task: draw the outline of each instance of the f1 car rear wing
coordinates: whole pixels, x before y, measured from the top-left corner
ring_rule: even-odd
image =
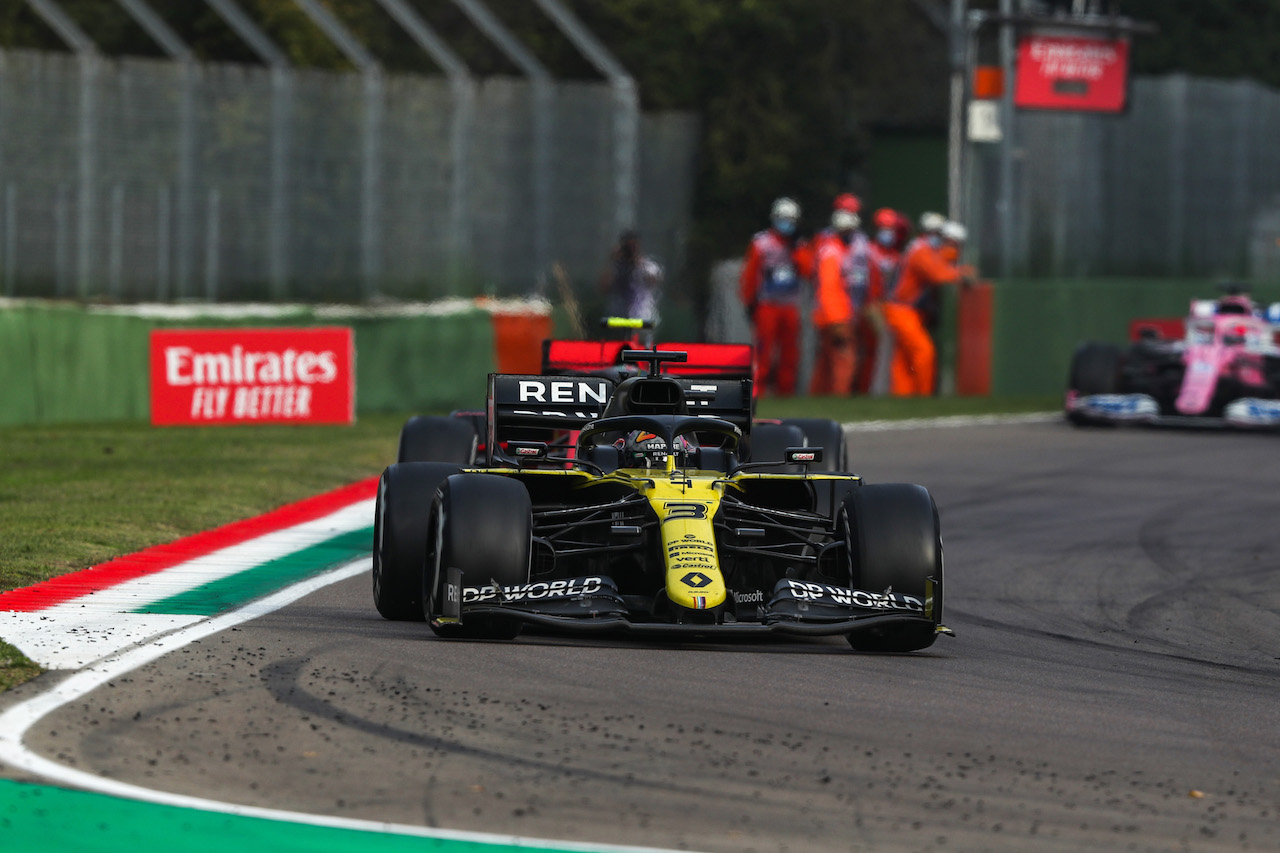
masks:
[[[753,374],[753,347],[749,344],[723,343],[661,343],[657,348],[663,350],[673,350],[687,352],[686,362],[667,365],[664,372],[677,376],[693,376],[711,378],[726,378],[751,379]]]
[[[577,375],[490,374],[487,398],[488,429],[487,444],[488,463],[492,464],[503,443],[515,439],[549,440],[556,432],[578,430],[588,422],[604,416],[618,384],[605,377]],[[750,379],[696,379],[668,376],[629,380],[629,391],[622,401],[639,406],[651,406],[645,392],[646,383],[656,382],[668,388],[672,382],[680,384],[684,406],[689,415],[720,418],[729,421],[745,431],[750,429],[752,384]],[[670,400],[664,393],[652,399]],[[634,412],[622,411],[616,414],[630,414]]]
[[[542,373],[547,374],[580,373],[587,374],[622,367],[621,351],[632,348],[631,342],[620,340],[608,341],[557,340],[547,339],[542,342]]]
[[[663,372],[675,376],[752,379],[753,353],[751,344],[709,343],[659,343],[655,349],[667,351],[681,351],[687,354],[686,362],[665,364]],[[604,374],[623,368],[622,351],[638,348],[636,342],[620,341],[549,340],[543,340],[542,371],[546,374]]]

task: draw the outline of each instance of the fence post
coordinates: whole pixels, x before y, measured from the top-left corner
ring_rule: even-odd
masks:
[[[175,215],[176,221],[176,270],[175,295],[179,297],[187,296],[190,288],[193,245],[195,198],[195,96],[196,78],[194,64],[183,64],[182,69],[182,78],[178,120],[179,124],[177,194]]]
[[[156,221],[157,225],[156,242],[157,251],[156,268],[156,301],[163,302],[169,298],[169,290],[171,270],[171,255],[172,211],[171,188],[169,184],[165,183],[159,186],[157,192],[157,210]]]
[[[77,264],[76,287],[77,295],[83,299],[89,295],[95,245],[96,183],[97,145],[96,90],[99,62],[95,53],[79,54],[81,77],[81,97],[79,117],[78,213],[77,226]]]
[[[108,292],[112,299],[119,300],[122,292],[123,270],[123,226],[125,194],[123,185],[118,182],[112,186],[109,226]]]
[[[219,265],[220,233],[220,191],[218,187],[211,187],[208,194],[206,217],[205,266],[204,272],[205,284],[205,297],[210,302],[217,302]]]
[[[551,74],[541,62],[478,0],[453,0],[473,22],[531,81],[534,97],[532,121],[533,132],[534,257],[536,274],[540,279],[548,274],[551,265],[550,230],[552,218],[551,171],[551,137],[554,119],[555,94]]]
[[[1169,204],[1168,270],[1171,275],[1182,276],[1184,269],[1184,260],[1186,256],[1184,210],[1186,199],[1187,102],[1188,83],[1186,75],[1178,75],[1171,79],[1166,91],[1169,101],[1171,126],[1168,138],[1169,164],[1168,182],[1170,195]]]
[[[272,92],[271,122],[270,207],[268,262],[270,291],[273,298],[280,300],[287,296],[290,271],[288,246],[290,237],[289,171],[288,167],[291,144],[291,122],[293,103],[292,74],[287,66],[273,64],[271,70]]]
[[[384,83],[381,65],[335,16],[316,0],[294,0],[295,5],[309,17],[360,72],[363,78],[364,108],[362,139],[361,200],[361,262],[363,295],[367,298],[375,294],[381,272],[380,236],[378,228],[380,217],[380,165]]]
[[[191,238],[194,188],[192,184],[194,171],[195,127],[194,90],[196,82],[195,56],[191,50],[160,16],[153,11],[145,0],[117,0],[118,4],[135,20],[162,49],[169,58],[180,64],[182,71],[182,87],[180,111],[179,146],[180,193],[179,248],[180,286],[185,293],[190,261],[188,257],[193,250]]]
[[[68,219],[68,192],[65,184],[60,183],[57,187],[54,204],[55,237],[54,248],[55,294],[60,298],[67,296],[69,271],[68,257],[69,252]]]
[[[17,191],[15,186],[12,182],[8,182],[5,187],[4,212],[4,267],[6,295],[12,297],[16,295],[16,259],[17,243],[16,239],[17,223],[16,207],[17,203]]]
[[[271,116],[271,163],[270,184],[271,190],[268,257],[269,283],[273,298],[282,300],[287,294],[290,273],[289,258],[290,222],[291,210],[288,198],[288,156],[291,149],[291,128],[293,97],[293,79],[288,59],[275,44],[233,0],[204,0],[271,70],[272,99]]]
[[[635,82],[622,65],[594,35],[558,0],[535,0],[538,6],[596,69],[608,79],[614,93],[615,105],[614,123],[615,207],[614,235],[636,225],[637,205],[636,201],[638,168],[639,100]]]
[[[461,277],[461,259],[469,253],[471,246],[469,220],[470,165],[474,118],[475,82],[464,62],[405,0],[377,0],[387,12],[414,41],[446,73],[453,101],[450,140],[451,175],[450,222],[450,244],[447,276],[450,289],[457,293]]]

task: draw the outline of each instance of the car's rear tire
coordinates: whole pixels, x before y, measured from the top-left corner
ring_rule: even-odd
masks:
[[[820,418],[790,418],[782,420],[784,425],[794,425],[800,427],[805,438],[805,446],[824,448],[824,457],[822,462],[809,466],[809,470],[815,472],[843,472],[848,470],[848,466],[844,430],[840,423],[832,419]]]
[[[463,466],[473,465],[477,440],[477,435],[471,421],[465,418],[433,416],[414,416],[405,423],[400,434],[397,461],[401,463],[412,462],[445,462]]]
[[[447,569],[456,568],[462,571],[463,586],[480,587],[494,582],[505,587],[528,583],[532,545],[532,519],[531,502],[527,489],[517,480],[491,474],[458,474],[443,481],[432,509],[432,540],[429,558],[432,564],[424,577],[423,599],[426,603],[427,618],[432,630],[441,637],[473,639],[512,639],[520,633],[521,620],[499,616],[475,615],[465,617],[461,624],[437,622],[436,617],[441,615],[441,594]]]
[[[752,425],[749,438],[749,456],[747,460],[752,463],[777,461],[778,465],[763,467],[757,470],[787,473],[802,473],[804,469],[802,465],[788,465],[783,462],[786,448],[805,446],[805,434],[798,425],[785,423],[758,423]]]
[[[892,592],[914,597],[931,609],[931,620],[877,627],[848,635],[848,642],[858,651],[897,652],[915,651],[932,645],[937,635],[936,626],[941,624],[943,599],[943,556],[939,522],[935,503],[925,487],[909,484],[875,484],[851,490],[844,499],[841,511],[841,525],[845,532],[852,565],[853,588],[873,592]]]
[[[1082,396],[1120,393],[1122,385],[1123,353],[1120,348],[1112,344],[1098,343],[1084,343],[1073,352],[1068,382],[1069,389]],[[1077,426],[1092,426],[1107,425],[1108,422],[1076,412],[1068,412],[1068,419]]]
[[[386,619],[400,621],[422,621],[422,578],[425,571],[430,512],[437,488],[450,476],[460,470],[458,466],[442,463],[396,463],[387,467],[380,478],[376,500],[372,563],[372,580],[374,603],[379,613]]]

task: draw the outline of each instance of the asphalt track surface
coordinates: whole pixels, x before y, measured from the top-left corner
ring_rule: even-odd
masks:
[[[490,833],[710,851],[1085,850],[1280,850],[1280,442],[1274,435],[1138,430],[1079,430],[1053,422],[851,433],[850,460],[869,482],[910,481],[928,485],[940,507],[946,553],[946,619],[958,638],[943,637],[925,654],[854,654],[842,640],[680,644],[525,635],[513,643],[464,643],[436,640],[423,625],[385,622],[373,610],[366,575],[335,584],[275,613],[182,648],[44,718],[26,737],[30,748],[77,768],[153,788],[278,809]]]

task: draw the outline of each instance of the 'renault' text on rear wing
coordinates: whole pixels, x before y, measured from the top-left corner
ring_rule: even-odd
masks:
[[[588,422],[610,414],[631,414],[624,411],[607,411],[617,385],[607,378],[575,375],[490,374],[487,398],[488,426],[488,464],[492,465],[504,442],[512,440],[550,440],[555,433],[578,430]],[[750,429],[752,384],[750,379],[698,379],[663,376],[660,381],[677,383],[682,387],[683,414],[728,420],[745,431]]]

